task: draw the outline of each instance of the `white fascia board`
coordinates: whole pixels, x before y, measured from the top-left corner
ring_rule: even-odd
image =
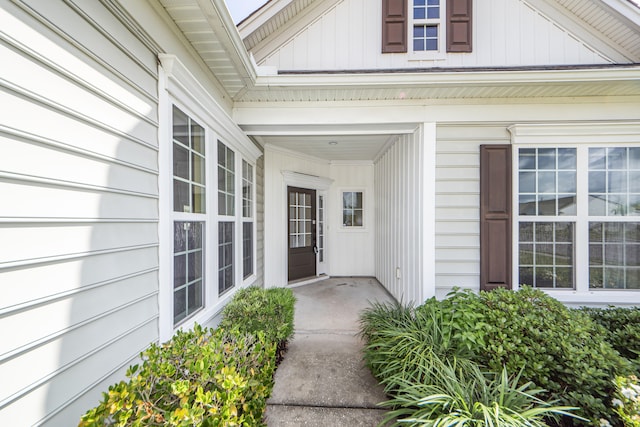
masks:
[[[254,82],[257,75],[257,71],[247,51],[225,3],[224,0],[195,0],[200,8],[204,13],[214,32],[223,30],[226,36],[226,41],[224,38],[220,40],[231,52],[236,59],[235,63],[245,72],[245,83],[250,86]],[[222,23],[221,28],[216,28],[216,19]]]
[[[271,0],[251,15],[238,25],[238,29],[240,36],[244,39],[262,26],[278,13],[290,4],[295,0]],[[239,0],[231,0],[235,2]]]
[[[449,86],[453,87],[470,86],[491,86],[520,85],[546,83],[579,83],[617,81],[640,81],[640,65],[621,68],[576,69],[550,70],[506,70],[409,73],[371,73],[297,74],[257,77],[255,89],[321,88],[323,89],[344,87],[359,88]]]
[[[330,136],[337,135],[379,135],[384,134],[393,135],[414,133],[418,124],[409,122],[410,123],[377,123],[364,125],[360,123],[354,124],[323,124],[303,125],[287,124],[279,125],[275,124],[253,125],[243,126],[242,128],[247,135],[272,136],[291,136],[320,135]]]
[[[517,124],[507,127],[512,134],[512,144],[531,144],[535,145],[546,144],[569,144],[582,143],[605,144],[619,144],[640,143],[640,121],[633,122],[600,122],[578,123],[539,123]]]
[[[616,12],[621,15],[621,19],[627,20],[628,21],[636,26],[636,30],[640,30],[640,6],[635,5],[627,0],[600,0]]]

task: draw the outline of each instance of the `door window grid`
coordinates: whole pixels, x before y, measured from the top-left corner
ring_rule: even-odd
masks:
[[[230,289],[234,287],[234,241],[233,237],[234,233],[234,222],[218,222],[218,275],[219,295],[221,295]]]
[[[310,194],[291,192],[289,203],[289,247],[294,248],[309,247],[312,243],[312,215],[311,211],[312,207],[311,198]]]
[[[218,141],[218,215],[233,216],[235,213],[235,153],[220,141]]]
[[[345,227],[363,227],[363,192],[342,192],[343,207],[342,211],[343,225]]]
[[[204,224],[200,222],[174,222],[174,250],[173,313],[174,326],[203,307],[204,296],[203,275],[203,240]]]
[[[173,132],[173,188],[174,212],[205,213],[205,135],[204,128],[197,123],[175,106],[173,106],[172,122]]]
[[[318,196],[318,250],[319,262],[324,262],[324,237],[325,239],[324,229],[325,225],[324,220],[324,196]]]

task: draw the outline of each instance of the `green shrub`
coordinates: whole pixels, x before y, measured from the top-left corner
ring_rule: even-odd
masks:
[[[294,326],[294,308],[296,299],[291,289],[283,288],[276,288],[264,289],[252,286],[237,291],[233,298],[225,307],[222,314],[223,318],[220,327],[227,329],[235,328],[242,332],[251,333],[262,331],[267,339],[283,346],[293,334]]]
[[[481,292],[478,296],[467,293],[455,294],[449,303],[457,310],[464,310],[482,314],[482,321],[486,326],[474,332],[479,335],[475,340],[486,344],[475,347],[474,360],[494,372],[498,372],[504,367],[510,372],[521,372],[522,377],[533,382],[536,386],[547,390],[543,397],[549,400],[556,400],[563,405],[583,408],[578,414],[592,420],[606,419],[612,416],[608,403],[613,390],[611,380],[616,374],[629,372],[631,365],[606,342],[606,331],[594,322],[584,313],[566,308],[563,304],[539,290],[525,287],[516,292],[503,289],[490,292]]]
[[[623,421],[625,427],[640,427],[640,386],[638,378],[634,375],[626,377],[620,376],[616,378],[614,383],[616,388],[612,404],[615,411]]]
[[[607,341],[624,357],[635,362],[636,370],[640,370],[640,308],[636,307],[632,308],[620,308],[610,307],[605,309],[601,308],[590,308],[584,307],[580,310],[587,314],[597,323],[604,327],[607,331],[605,336]]]
[[[204,329],[197,324],[193,330],[186,332],[177,332],[171,341],[162,345],[153,344],[141,354],[143,361],[142,366],[131,366],[127,372],[128,382],[123,381],[110,387],[108,393],[104,393],[102,402],[82,417],[79,426],[200,426],[263,425],[262,420],[267,398],[273,386],[273,373],[275,365],[275,344],[267,339],[263,333],[251,334],[230,333],[222,329]]]

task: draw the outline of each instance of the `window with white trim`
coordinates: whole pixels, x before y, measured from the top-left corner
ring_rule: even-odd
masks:
[[[410,11],[411,21],[410,29],[411,29],[410,39],[413,52],[438,52],[443,51],[442,47],[443,31],[444,0],[412,0],[412,6]]]
[[[601,289],[640,289],[640,174],[640,146],[617,146],[578,145],[563,147],[521,147],[517,150],[518,232],[518,283],[542,288],[575,289],[579,287],[592,290]]]
[[[235,244],[234,246],[235,227],[235,152],[220,141],[218,141],[218,213],[219,217],[218,228],[218,292],[220,296],[235,286]]]
[[[206,215],[205,199],[206,195],[205,129],[177,107],[173,105],[172,116],[173,204],[174,208],[173,249],[173,324],[177,325],[204,307],[204,239]]]
[[[363,191],[342,191],[342,225],[347,228],[358,227],[364,227],[364,216]]]
[[[254,188],[254,167],[243,159],[242,164],[242,234],[243,248],[243,278],[246,279],[254,273],[254,258],[253,253],[254,243],[254,204],[253,200]]]

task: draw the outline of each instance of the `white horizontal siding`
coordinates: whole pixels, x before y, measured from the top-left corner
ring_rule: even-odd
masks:
[[[435,235],[436,289],[436,297],[444,297],[454,286],[479,290],[480,243],[479,208],[479,152],[481,144],[490,144],[509,143],[509,135],[505,125],[477,125],[442,125],[438,127],[436,153],[436,231]]]
[[[4,106],[0,128],[0,242],[0,289],[4,290],[0,305],[0,328],[3,332],[0,344],[0,425],[76,425],[82,412],[97,403],[104,384],[120,380],[122,369],[132,362],[140,351],[158,338],[158,108],[156,55],[99,2],[53,1],[28,1],[3,2],[0,12],[0,62],[12,65],[0,68],[0,105]]]
[[[342,70],[446,67],[467,67],[534,66],[570,64],[599,64],[611,62],[606,56],[600,54],[565,28],[560,26],[522,0],[474,0],[473,53],[450,53],[442,55],[436,59],[420,59],[410,54],[381,54],[381,3],[368,0],[344,0],[320,16],[297,22],[294,27],[281,30],[281,34],[272,36],[251,49],[260,65],[276,66],[281,70]]]

